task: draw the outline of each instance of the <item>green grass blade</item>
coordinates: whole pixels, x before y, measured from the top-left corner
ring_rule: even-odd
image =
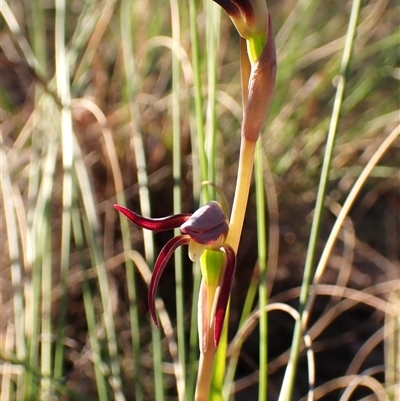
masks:
[[[120,217],[119,221],[122,235],[123,247],[125,254],[126,283],[127,287],[129,303],[129,311],[133,357],[133,364],[132,369],[137,379],[134,386],[135,396],[137,401],[143,400],[142,371],[140,361],[141,352],[140,351],[140,330],[137,303],[136,280],[136,276],[134,268],[134,264],[129,255],[132,249],[131,244],[129,225],[129,220]],[[107,124],[107,119],[98,106],[94,103],[86,99],[79,101],[79,104],[88,109],[95,117],[102,127],[103,136],[112,172],[114,183],[117,203],[126,207],[126,201],[123,189],[123,177],[118,163],[118,159],[112,133]],[[116,213],[114,209],[108,213]]]
[[[4,217],[5,225],[8,241],[8,250],[11,263],[11,280],[14,288],[13,301],[14,322],[15,328],[16,354],[18,358],[25,359],[27,351],[25,340],[25,327],[24,316],[25,310],[22,289],[22,274],[21,255],[19,245],[17,226],[18,227],[13,201],[13,194],[12,185],[8,169],[7,156],[4,151],[2,135],[0,138],[0,152],[1,190],[5,214]]]
[[[139,187],[139,195],[141,211],[144,216],[150,216],[150,205],[146,167],[145,153],[142,135],[139,129],[140,116],[136,100],[138,79],[135,67],[135,61],[132,38],[133,31],[132,14],[132,3],[128,0],[121,1],[121,31],[122,45],[126,87],[128,98],[132,132],[132,143],[135,154]],[[160,401],[164,400],[164,390],[162,366],[161,337],[159,331],[152,325],[153,368],[154,366],[154,381],[155,401]],[[143,230],[146,261],[151,266],[154,261],[154,246],[152,233],[147,230]]]
[[[23,34],[22,30],[14,14],[11,9],[6,0],[3,0],[0,4],[0,10],[2,14],[5,21],[9,27],[10,30],[16,38],[20,48],[28,64],[39,74],[40,68],[39,64],[29,43],[26,38]]]
[[[83,277],[82,285],[83,299],[88,327],[88,331],[90,342],[97,390],[99,401],[109,401],[109,387],[102,369],[103,361],[101,355],[101,350],[98,338],[97,337],[97,325],[95,313],[95,309],[91,287],[87,272],[90,266],[88,265],[86,257],[84,256],[85,244],[81,217],[76,206],[72,210],[72,224],[75,241],[79,254]]]
[[[43,377],[41,381],[41,390],[45,398],[50,397],[51,383],[49,379],[53,371],[53,362],[52,357],[53,351],[51,309],[52,309],[52,277],[53,275],[51,239],[51,213],[50,209],[57,155],[58,145],[58,140],[53,129],[49,127],[49,132],[52,136],[49,140],[49,144],[45,161],[43,165],[43,174],[40,188],[37,199],[34,224],[36,231],[37,248],[42,270],[40,291],[41,295],[41,304],[40,308],[41,322],[41,372]]]
[[[262,161],[263,155],[260,141],[258,141],[256,149],[255,160],[255,168],[256,199],[257,221],[258,261],[260,274],[259,287],[259,308],[260,312],[259,325],[260,340],[259,338],[260,352],[259,365],[260,369],[259,378],[259,392],[258,397],[259,401],[267,401],[268,365],[268,323],[266,310],[267,300],[267,285],[266,281],[267,273],[267,223],[265,211],[264,171]]]
[[[198,158],[200,169],[201,182],[208,179],[208,160],[205,147],[205,130],[203,116],[203,107],[204,101],[202,93],[201,68],[201,63],[197,25],[197,17],[199,10],[195,0],[189,0],[190,33],[192,49],[192,63],[194,79],[194,89],[196,132],[195,137],[198,139],[195,142],[197,146]],[[209,194],[209,190],[207,187],[203,187],[202,193],[203,197],[203,202],[206,203],[210,201]]]
[[[173,213],[176,214],[182,213],[182,198],[181,183],[182,179],[181,168],[181,157],[182,153],[181,144],[181,107],[180,96],[181,92],[180,77],[180,68],[179,51],[181,36],[179,4],[177,0],[170,0],[171,14],[172,36],[173,41],[172,50],[172,114],[173,158],[173,178],[174,182],[173,191]],[[186,378],[186,352],[185,329],[185,318],[183,286],[183,266],[182,249],[180,248],[174,252],[175,268],[175,290],[177,322],[177,335],[178,357],[182,370],[183,377]],[[181,401],[184,401],[185,394],[179,394]],[[175,229],[174,234],[179,235],[181,230]],[[182,386],[183,388],[182,383],[178,383],[178,393]]]
[[[3,362],[10,363],[16,366],[21,366],[33,376],[36,382],[42,379],[43,377],[41,373],[37,368],[33,367],[28,363],[24,360],[19,358],[14,354],[10,353],[6,353],[3,349],[0,348],[0,360]],[[57,395],[60,394],[67,396],[69,400],[74,401],[94,401],[101,400],[90,396],[81,394],[72,390],[59,381],[49,377],[52,387],[55,391]],[[35,401],[38,399],[35,397]]]
[[[47,68],[46,28],[44,10],[39,1],[40,0],[31,0],[32,14],[32,19],[31,23],[32,29],[32,49],[35,55],[36,59],[38,63],[39,71],[41,76],[46,76]]]
[[[258,291],[259,281],[259,269],[257,265],[254,269],[250,284],[248,290],[247,288],[246,296],[238,326],[239,330],[241,328],[251,313],[254,302],[256,296]],[[231,392],[234,381],[235,374],[240,354],[241,353],[237,352],[230,356],[227,365],[224,386],[223,391],[224,399],[228,399]],[[239,343],[237,347],[241,347],[243,343]]]
[[[198,6],[196,0],[189,0],[189,18],[191,45],[192,64],[194,84],[194,117],[191,118],[191,140],[193,151],[194,168],[193,166],[194,179],[193,192],[196,201],[205,203],[209,201],[208,195],[208,191],[201,187],[201,182],[207,180],[208,174],[208,166],[204,143],[205,143],[205,132],[203,116],[203,105],[204,101],[202,92],[201,69],[201,65],[197,24]],[[198,300],[198,296],[201,280],[201,275],[199,262],[193,265],[194,277],[193,283],[190,334],[189,342],[190,346],[189,357],[189,375],[187,381],[187,385],[186,396],[188,401],[192,399],[194,395],[197,375],[197,366],[199,353],[198,342],[198,325],[197,320]]]
[[[100,225],[96,211],[94,197],[87,171],[82,158],[81,152],[76,140],[74,140],[74,175],[82,200],[86,220],[85,233],[87,243],[88,243],[93,265],[95,267],[100,293],[103,312],[103,321],[107,339],[107,346],[110,369],[110,376],[109,380],[114,392],[114,397],[118,400],[124,400],[125,398],[122,392],[122,385],[115,325],[111,299],[110,286],[108,280],[105,264],[99,241],[100,233]]]
[[[79,60],[72,86],[73,90],[80,88],[84,85],[86,79],[91,70],[90,67],[98,50],[98,47],[105,32],[110,23],[110,21],[113,16],[116,3],[116,0],[105,0],[102,5],[101,12],[98,11],[98,5],[95,1],[89,12],[88,6],[91,2],[87,2],[84,6],[84,11],[88,11],[85,13],[81,13],[87,18],[81,18],[79,22],[83,23],[76,30],[77,35],[83,34],[80,39],[84,44],[86,39],[88,39],[88,35],[92,28],[93,32],[87,45],[85,48],[85,53]],[[76,48],[74,54],[77,55]]]
[[[66,4],[64,0],[56,0],[55,35],[56,73],[57,92],[62,104],[60,119],[62,159],[63,168],[62,203],[63,207],[62,218],[60,271],[61,281],[65,291],[65,282],[69,268],[71,247],[70,249],[72,227],[71,229],[71,210],[73,189],[72,178],[73,154],[73,143],[72,120],[70,105],[70,92],[69,81],[70,77],[68,60],[66,46],[66,34],[65,30],[66,18]],[[61,362],[63,358],[63,348],[62,344],[64,335],[63,328],[63,324],[65,320],[65,305],[66,301],[64,292],[61,301],[61,311],[59,324],[56,360],[57,371],[55,372],[58,377],[62,376],[61,366]]]
[[[315,254],[318,240],[326,193],[326,189],[329,181],[329,173],[337,130],[341,108],[343,100],[346,82],[356,31],[357,24],[361,6],[361,0],[354,0],[353,2],[343,55],[339,75],[339,79],[330,124],[318,191],[314,215],[311,230],[309,245],[307,253],[303,278],[299,302],[300,302],[299,309],[301,316],[300,322],[296,322],[289,362],[285,374],[279,398],[279,401],[289,401],[292,399],[293,389],[300,349],[304,320],[303,312],[309,295],[309,287],[313,275]]]
[[[207,0],[206,5],[206,44],[207,66],[207,87],[208,91],[206,118],[206,140],[205,144],[208,163],[208,174],[207,179],[212,183],[216,184],[217,150],[217,140],[216,136],[217,132],[216,107],[216,89],[217,81],[218,57],[218,50],[220,31],[221,8],[213,2]],[[207,189],[212,199],[215,199],[215,190],[213,186],[209,186]]]

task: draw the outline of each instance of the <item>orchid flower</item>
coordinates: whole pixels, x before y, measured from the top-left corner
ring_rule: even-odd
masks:
[[[217,347],[220,339],[228,301],[230,294],[236,266],[236,255],[232,247],[225,243],[229,228],[228,219],[217,201],[211,201],[200,208],[193,214],[186,213],[173,215],[162,218],[146,218],[120,205],[114,205],[114,208],[124,215],[135,224],[142,228],[157,232],[171,230],[179,227],[183,234],[174,237],[165,244],[157,258],[149,285],[148,300],[149,310],[154,323],[159,328],[155,307],[155,295],[161,277],[167,264],[173,253],[179,246],[188,245],[189,251],[189,258],[194,262],[200,259],[205,250],[217,251],[225,256],[222,270],[217,278],[217,286],[220,291],[207,291],[216,295],[212,300],[213,308],[200,308],[202,316],[198,316],[200,321],[207,322],[205,327],[202,323],[201,335],[206,336],[209,328],[214,327],[214,346]]]

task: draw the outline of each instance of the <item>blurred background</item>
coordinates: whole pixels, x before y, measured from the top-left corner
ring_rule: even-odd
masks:
[[[139,0],[71,0],[66,2],[42,0],[2,0],[0,25],[1,163],[2,182],[0,247],[1,251],[0,292],[1,399],[80,399],[154,399],[152,331],[147,304],[147,286],[140,268],[146,257],[142,230],[121,222],[112,205],[124,199],[130,209],[157,217],[173,214],[173,186],[181,188],[182,212],[192,212],[198,207],[200,182],[194,100],[196,75],[188,3]],[[268,280],[270,302],[284,302],[297,307],[319,177],[351,6],[351,1],[280,1],[268,1],[277,43],[278,69],[276,92],[261,138],[265,159],[270,245]],[[372,171],[353,204],[329,260],[309,324],[316,364],[316,399],[338,400],[349,383],[342,384],[343,377],[366,372],[385,388],[393,388],[397,379],[400,325],[393,311],[400,310],[400,201],[400,141],[397,137]],[[400,7],[397,1],[374,0],[363,2],[338,131],[324,217],[319,240],[317,261],[340,210],[361,172],[382,143],[399,124],[400,94]],[[210,11],[209,0],[196,3],[199,71],[205,128],[217,130],[216,181],[231,204],[236,181],[242,109],[239,67],[239,36],[225,12]],[[236,281],[233,289],[229,339],[234,337],[251,280],[257,280],[257,241],[254,193],[252,189],[239,251]],[[294,328],[292,319],[280,311],[269,313],[269,399],[277,400]],[[251,400],[257,397],[259,340],[257,327],[243,344],[236,373],[233,400]],[[165,400],[178,399],[168,341],[160,339]],[[174,328],[176,318],[173,263],[162,278],[159,291]],[[172,163],[174,94],[178,93],[181,160],[181,178],[174,179]],[[194,271],[184,251],[184,305],[188,344]],[[294,400],[306,396],[308,388],[307,361],[302,353]],[[377,400],[368,386],[361,386],[347,400]],[[173,85],[171,46],[179,57],[179,86]],[[173,233],[162,233],[154,235],[154,257]],[[215,52],[207,41],[209,25],[216,27]],[[170,41],[179,21],[179,46]],[[171,24],[171,5],[179,7],[179,16]],[[149,202],[143,207],[142,193],[148,191]],[[211,106],[215,119],[208,115]]]

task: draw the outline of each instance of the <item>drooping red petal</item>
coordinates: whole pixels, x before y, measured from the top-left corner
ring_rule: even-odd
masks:
[[[173,238],[169,241],[165,245],[160,252],[157,258],[149,286],[148,295],[148,305],[150,312],[152,318],[158,329],[159,325],[157,319],[155,307],[155,300],[156,292],[159,282],[161,276],[165,268],[167,263],[171,257],[173,253],[178,247],[189,243],[190,237],[186,235],[180,235]]]
[[[223,276],[219,295],[217,303],[215,316],[214,335],[214,343],[215,347],[218,347],[219,342],[223,327],[226,311],[227,306],[231,291],[235,272],[236,268],[236,256],[235,251],[229,245],[225,245],[220,249],[225,252],[227,258]]]
[[[147,218],[140,215],[123,206],[115,204],[114,208],[124,215],[135,224],[142,228],[147,229],[153,231],[165,231],[180,227],[182,224],[190,218],[191,214],[186,213],[173,215],[161,218]]]

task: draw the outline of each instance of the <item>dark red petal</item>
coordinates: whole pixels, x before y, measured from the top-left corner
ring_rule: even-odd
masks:
[[[225,10],[230,17],[237,18],[243,18],[246,24],[251,24],[254,19],[254,12],[253,7],[250,0],[213,0],[218,4]]]
[[[152,318],[158,329],[159,325],[157,319],[155,307],[155,300],[156,292],[159,282],[161,276],[165,268],[167,263],[171,257],[173,253],[179,246],[187,244],[190,242],[190,237],[186,235],[180,235],[169,240],[160,252],[157,258],[149,286],[148,295],[148,305],[150,312]]]
[[[247,25],[251,25],[254,19],[254,12],[251,0],[232,0],[232,2],[240,11],[240,13],[242,17]]]
[[[225,245],[220,249],[225,252],[227,260],[221,285],[220,292],[218,297],[215,317],[214,334],[214,343],[215,347],[218,347],[219,342],[223,327],[226,311],[227,306],[231,291],[235,272],[236,268],[236,256],[235,251],[229,245]]]
[[[218,4],[226,11],[229,16],[238,18],[240,17],[240,13],[238,8],[237,7],[232,1],[228,0],[214,0],[214,2]]]
[[[142,228],[147,229],[153,231],[165,231],[180,227],[182,224],[190,218],[191,214],[178,214],[169,216],[162,218],[147,218],[140,215],[123,206],[115,204],[114,208],[124,215],[135,224]]]

